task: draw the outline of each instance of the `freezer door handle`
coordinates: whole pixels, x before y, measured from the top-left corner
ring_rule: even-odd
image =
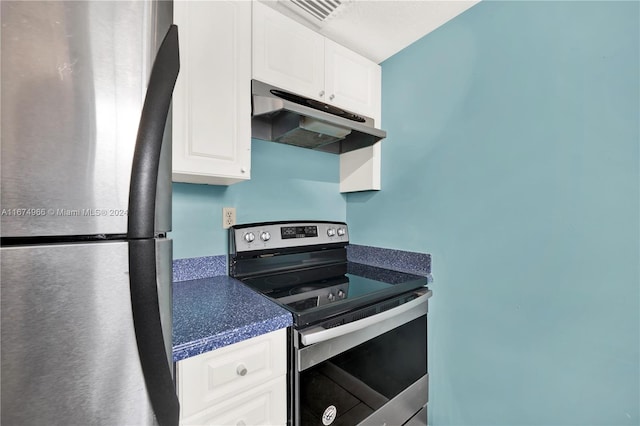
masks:
[[[154,234],[156,187],[164,129],[179,68],[178,34],[176,25],[171,25],[158,51],[151,73],[140,122],[134,154],[130,187],[128,229],[130,287],[134,327],[140,360],[148,395],[159,426],[177,426],[179,419],[179,406],[172,375],[170,362],[167,358],[162,330],[157,285],[156,254]]]

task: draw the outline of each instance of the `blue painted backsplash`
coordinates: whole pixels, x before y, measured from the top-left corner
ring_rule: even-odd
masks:
[[[237,211],[237,223],[244,223],[281,220],[325,220],[346,221],[346,197],[339,192],[339,156],[332,154],[254,139],[252,143],[252,179],[229,186],[220,186],[173,183],[173,231],[169,234],[174,241],[174,259],[221,255],[227,254],[227,231],[222,228],[222,207],[235,207]]]

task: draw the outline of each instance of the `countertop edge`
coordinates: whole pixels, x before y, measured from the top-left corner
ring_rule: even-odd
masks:
[[[293,323],[292,318],[290,314],[283,314],[276,317],[238,327],[221,332],[204,338],[179,345],[173,346],[173,361],[176,362],[205,353],[227,346],[269,333],[280,329],[290,327]]]

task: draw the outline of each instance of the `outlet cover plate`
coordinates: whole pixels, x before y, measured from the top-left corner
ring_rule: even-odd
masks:
[[[222,219],[223,221],[223,229],[227,229],[236,224],[236,209],[233,207],[223,207]]]

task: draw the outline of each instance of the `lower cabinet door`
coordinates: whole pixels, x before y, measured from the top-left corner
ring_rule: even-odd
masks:
[[[177,363],[178,390],[182,417],[189,418],[210,408],[222,404],[238,395],[243,395],[276,378],[286,374],[286,328],[275,331],[183,360]]]
[[[185,419],[181,419],[181,425],[239,426],[260,425],[285,425],[287,421],[286,414],[287,410],[286,391],[286,375],[282,375],[270,381],[258,386],[249,391],[244,392],[229,398],[223,402],[210,407]]]

